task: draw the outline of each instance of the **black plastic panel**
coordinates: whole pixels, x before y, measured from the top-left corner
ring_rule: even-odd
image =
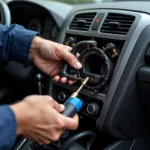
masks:
[[[103,149],[105,150],[129,150],[129,149],[131,146],[133,141],[120,141],[116,142],[110,145],[106,148]]]
[[[137,79],[138,81],[150,83],[150,66],[144,66],[140,68],[137,75]]]
[[[27,81],[31,81],[35,80],[35,76],[38,71],[35,67],[31,65],[30,67],[26,67],[23,65],[14,61],[9,61],[11,62],[6,62],[1,64],[1,66],[0,71],[4,73],[9,74],[7,75],[17,80],[25,81],[29,80]]]
[[[145,64],[144,59],[144,55],[147,48],[150,40],[149,23],[148,21],[149,15],[145,14],[125,11],[117,10],[102,9],[96,10],[88,10],[90,12],[109,13],[109,12],[134,15],[136,18],[129,32],[126,36],[121,35],[105,34],[95,31],[81,32],[73,30],[69,30],[69,25],[73,18],[75,14],[83,12],[87,12],[87,7],[79,11],[74,10],[74,14],[70,16],[70,17],[66,22],[58,40],[61,44],[64,42],[66,34],[70,35],[81,36],[85,36],[113,40],[121,41],[125,41],[112,78],[111,82],[111,86],[109,87],[99,119],[97,121],[97,128],[100,130],[106,131],[112,135],[118,138],[124,139],[128,139],[136,137],[145,136],[150,133],[148,127],[145,123],[147,122],[140,106],[140,102],[138,100],[137,90],[136,83],[136,74],[138,69]],[[146,29],[143,31],[144,27]],[[104,19],[107,16],[105,15]]]
[[[123,141],[119,141],[114,143],[110,145],[106,148],[103,150],[149,150],[150,148],[150,138],[142,138],[140,139],[136,139],[128,141],[129,140]]]
[[[150,135],[150,128],[149,130],[150,123],[148,119],[145,115],[143,111],[140,103],[137,96],[136,79],[137,72],[139,68],[145,64],[144,59],[144,55],[149,45],[150,39],[150,26],[147,26],[143,31],[138,40],[131,54],[121,78],[114,95],[109,106],[107,110],[106,116],[100,116],[104,118],[104,122],[101,122],[101,118],[97,121],[97,126],[99,129],[101,124],[103,128],[103,130],[107,131],[113,135],[114,136],[123,139],[129,139],[137,137]]]
[[[148,66],[144,66],[140,68],[138,72],[137,78],[138,92],[140,101],[143,109],[147,116],[147,114],[148,114],[150,118],[150,67]]]
[[[24,1],[20,0],[15,1],[13,0],[8,0],[8,4],[11,10],[12,7],[23,7],[23,8],[27,6],[28,7],[34,6],[33,7],[34,9],[37,8],[40,10],[42,10],[43,12],[47,11],[45,12],[50,13],[51,17],[52,16],[59,28],[61,28],[63,23],[67,16],[70,11],[72,10],[73,6],[68,4],[59,3],[54,1],[45,1],[35,0],[37,1],[33,0],[22,0]],[[29,15],[30,17],[30,14]]]

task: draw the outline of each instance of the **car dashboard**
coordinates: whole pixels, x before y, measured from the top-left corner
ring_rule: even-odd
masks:
[[[52,2],[37,1],[9,1],[8,4],[11,12],[12,24],[16,23],[22,25],[28,29],[40,32],[42,37],[51,40],[70,46],[74,48],[78,43],[80,47],[75,51],[80,54],[79,59],[83,65],[82,69],[76,72],[79,77],[84,78],[88,76],[91,78],[90,82],[86,85],[80,93],[79,96],[84,102],[84,108],[79,112],[80,122],[79,128],[72,134],[76,134],[86,130],[91,130],[98,136],[93,149],[97,149],[116,150],[119,148],[123,150],[127,150],[129,149],[136,150],[140,147],[138,144],[144,143],[144,146],[140,149],[145,150],[150,148],[149,142],[150,130],[149,108],[150,70],[150,46],[150,2],[121,2],[103,3],[79,5],[71,5]],[[51,78],[46,76],[43,81],[43,94],[47,94],[51,96],[60,103],[64,104],[71,94],[78,88],[81,83],[77,81],[74,85],[62,84],[55,81]],[[3,73],[7,74],[17,81],[19,79],[27,81],[34,85],[34,90],[36,86],[34,79],[34,75],[38,72],[33,66],[30,68],[26,68],[15,62],[10,62],[9,64],[5,65],[1,69]],[[95,45],[91,47],[86,43],[95,41]],[[107,146],[115,142],[115,145]],[[61,4],[62,9],[58,10]],[[82,46],[83,43],[87,44],[86,46]],[[64,10],[64,14],[60,12]],[[68,71],[72,71],[71,67]],[[33,93],[37,93],[36,89]],[[123,144],[128,145],[122,147]],[[99,144],[100,141],[104,144]]]
[[[92,85],[92,83],[84,89],[81,98],[86,101],[85,111],[83,109],[83,114],[95,119],[97,128],[100,130],[109,132],[112,135],[118,138],[125,139],[144,136],[147,136],[149,132],[147,126],[149,121],[145,123],[147,115],[143,109],[141,102],[139,98],[141,95],[141,90],[139,93],[139,84],[141,81],[141,77],[136,75],[141,67],[150,65],[147,61],[148,45],[149,47],[148,40],[145,33],[149,30],[149,15],[144,8],[147,6],[142,2],[120,2],[106,3],[98,5],[90,5],[84,6],[79,9],[75,9],[66,22],[59,38],[58,37],[58,42],[72,46],[79,42],[86,40],[93,40],[97,42],[97,47],[101,50],[97,53],[88,52],[85,48],[81,54],[81,58],[80,59],[83,64],[83,69],[77,74],[83,78],[87,75],[97,79]],[[62,94],[63,89],[74,89],[66,85],[64,86],[54,82],[54,88],[63,87],[56,95]],[[106,78],[106,82],[104,77],[100,82],[97,75],[107,77]],[[103,59],[100,55],[106,55],[109,59]],[[110,75],[106,76],[108,69],[109,68]],[[143,6],[138,9],[139,5]],[[144,99],[142,99],[143,104]]]

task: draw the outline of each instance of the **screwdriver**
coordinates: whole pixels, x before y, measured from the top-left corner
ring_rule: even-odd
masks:
[[[78,97],[77,99],[78,94],[81,90],[87,83],[89,79],[89,77],[86,77],[83,81],[81,85],[76,92],[73,92],[71,96],[69,98],[65,103],[64,106],[65,104],[65,110],[61,113],[65,116],[68,117],[72,117],[81,110],[81,109],[83,105],[82,99],[81,101]],[[22,149],[22,145],[24,145],[27,141],[26,137],[21,144],[21,145],[18,146],[16,150],[20,150],[21,147]],[[65,131],[67,132],[65,129],[64,133],[65,135]]]
[[[86,77],[83,81],[81,85],[77,90],[77,91],[72,93],[72,94],[67,101],[66,101],[64,105],[65,106],[65,110],[61,113],[65,116],[68,117],[73,117],[74,115],[80,111],[83,105],[82,99],[81,101],[78,97],[77,99],[77,97],[82,88],[86,85],[89,79],[89,77]]]

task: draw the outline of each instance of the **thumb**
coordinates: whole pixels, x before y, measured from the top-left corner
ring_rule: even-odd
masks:
[[[78,116],[76,115],[72,118],[66,117],[62,115],[63,118],[62,119],[64,123],[64,128],[70,130],[76,130],[78,126],[79,120]]]
[[[62,112],[65,108],[64,105],[60,104],[59,104],[55,101],[53,101],[52,103],[54,110],[55,108],[58,112]]]
[[[66,61],[67,63],[68,61],[68,65],[69,64],[76,69],[80,69],[82,66],[82,65],[74,55],[69,52],[71,51],[66,50],[68,51],[65,50],[60,51],[62,52],[61,59]]]

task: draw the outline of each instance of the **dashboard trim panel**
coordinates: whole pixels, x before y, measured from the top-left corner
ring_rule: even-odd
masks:
[[[86,31],[88,32],[83,31],[79,31],[75,30],[75,31],[68,29],[68,27],[70,24],[70,23],[76,14],[83,12],[86,12],[86,10],[78,11],[80,12],[75,12],[68,20],[64,26],[64,28],[61,33],[60,38],[57,40],[61,43],[63,43],[66,34],[70,33],[73,35],[78,35],[94,37],[99,37],[107,39],[111,39],[124,40],[125,42],[121,52],[121,54],[119,58],[116,66],[114,72],[108,92],[106,96],[106,101],[104,101],[104,105],[103,105],[101,113],[97,121],[98,129],[103,130],[104,130],[103,126],[108,112],[110,106],[117,89],[120,80],[123,74],[128,61],[130,57],[134,47],[138,39],[144,28],[150,24],[150,16],[147,14],[121,10],[114,10],[104,9],[101,9],[97,10],[88,10],[88,12],[97,12],[102,13],[109,12],[114,13],[112,12],[118,13],[137,16],[130,30],[127,35],[121,35],[123,36],[113,34],[101,33],[100,33],[97,31]],[[100,28],[99,26],[99,28],[98,31]]]

